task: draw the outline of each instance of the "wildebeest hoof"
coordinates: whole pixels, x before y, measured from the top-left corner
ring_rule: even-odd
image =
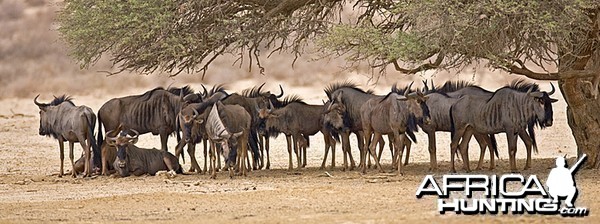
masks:
[[[167,176],[168,178],[172,178],[176,177],[176,172],[173,170],[167,172]]]

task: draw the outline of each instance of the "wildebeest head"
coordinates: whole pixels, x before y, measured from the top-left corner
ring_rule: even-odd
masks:
[[[429,124],[431,120],[430,115],[429,109],[426,103],[428,97],[419,91],[408,94],[402,95],[398,95],[397,100],[406,102],[410,115],[417,119],[419,123]]]
[[[264,83],[260,85],[260,86],[249,89],[242,91],[242,95],[249,98],[260,98],[258,102],[258,105],[261,109],[267,107],[270,103],[271,107],[273,105],[278,108],[281,107],[280,103],[281,103],[278,99],[282,97],[284,95],[284,91],[281,85],[279,85],[280,90],[280,94],[276,95],[272,93],[269,91],[263,92],[262,89],[265,84],[266,83]]]
[[[217,102],[212,108],[209,114],[206,123],[206,128],[210,138],[215,142],[221,144],[222,148],[222,154],[225,160],[226,166],[231,169],[236,163],[237,152],[236,150],[238,147],[238,138],[242,135],[245,130],[235,133],[230,132],[225,125],[219,114],[219,107],[225,107],[221,102]],[[200,123],[204,122],[204,119],[199,120]]]
[[[533,98],[536,103],[534,105],[534,109],[537,117],[537,121],[541,128],[553,126],[553,111],[552,104],[559,100],[549,97],[555,93],[555,88],[551,82],[551,88],[552,88],[550,92],[540,91],[532,91],[533,87],[530,88],[527,93],[528,96]]]
[[[180,111],[179,117],[180,125],[182,129],[183,137],[182,135],[183,139],[186,143],[190,143],[192,139],[192,132],[194,125],[200,125],[203,121],[203,120],[200,115],[200,114],[194,106],[187,106]]]
[[[73,102],[71,97],[65,95],[58,97],[55,96],[53,101],[49,103],[41,103],[37,101],[39,94],[34,98],[34,103],[39,107],[40,111],[39,110],[40,118],[39,135],[43,135],[57,137],[52,129],[52,125],[53,125],[50,121],[52,116],[61,116],[53,113],[53,108],[54,108],[64,102],[66,102],[74,106]]]
[[[130,144],[132,145],[137,143],[139,134],[136,130],[131,129],[131,131],[135,133],[133,136],[128,136],[128,132],[122,131],[117,137],[107,137],[107,142],[109,145],[117,148],[117,156],[114,164],[114,168],[116,169],[120,176],[124,177],[129,176],[129,160],[127,155],[127,151]],[[109,136],[110,131],[106,135]]]
[[[344,128],[349,126],[348,122],[348,118],[345,104],[344,104],[342,96],[343,92],[344,91],[340,91],[335,94],[337,95],[332,96],[332,100],[325,103],[325,109],[323,117],[323,121],[325,125],[328,129],[338,131],[342,131]]]

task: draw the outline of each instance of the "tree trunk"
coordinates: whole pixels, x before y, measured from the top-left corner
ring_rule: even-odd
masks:
[[[600,100],[592,96],[590,89],[590,85],[586,85],[587,81],[580,79],[568,79],[564,80],[560,80],[559,83],[560,89],[567,103],[567,116],[568,122],[577,145],[578,158],[584,153],[588,155],[588,159],[585,165],[586,168],[598,168],[600,164],[600,158],[599,154],[600,146]]]

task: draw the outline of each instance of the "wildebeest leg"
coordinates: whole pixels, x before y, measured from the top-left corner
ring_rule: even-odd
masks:
[[[195,156],[195,150],[196,144],[192,144],[194,143],[188,145],[188,154],[190,157],[191,163],[190,172],[192,172],[201,173],[202,171],[200,168]]]
[[[328,155],[329,150],[331,146],[330,136],[327,134],[323,133],[324,141],[325,145],[324,150],[325,148],[324,156],[320,169],[321,170],[325,169],[325,166]]]
[[[398,171],[400,175],[404,174],[402,173],[403,165],[401,161],[403,153],[404,148],[402,147],[404,139],[403,134],[401,134],[397,131],[394,131],[393,136],[394,134],[394,144],[396,149],[398,149],[396,156],[397,160],[396,163],[398,167]]]
[[[470,167],[468,153],[468,146],[470,141],[473,134],[473,129],[468,127],[463,136],[462,140],[459,146],[460,147],[460,151],[463,161],[463,167],[466,172],[470,172]]]
[[[377,158],[380,162],[381,160],[381,158],[385,144],[385,141],[383,140],[383,136],[382,136],[379,141],[379,151],[377,155]]]
[[[486,136],[478,133],[475,133],[474,136],[476,140],[480,146],[480,155],[477,168],[475,169],[477,170],[481,170],[482,168],[484,158],[486,149],[488,146],[487,142],[485,138],[487,138]],[[493,152],[492,155],[493,157]]]
[[[454,165],[455,159],[455,157],[458,150],[459,143],[464,134],[466,130],[466,127],[462,127],[462,128],[456,130],[454,134],[453,132],[452,138],[451,145],[450,143],[451,153],[451,171],[452,173],[456,173],[455,164]]]
[[[245,140],[249,138],[245,137],[242,134],[242,137],[237,141],[239,142],[243,142],[243,144],[241,144],[242,154],[243,157],[248,158],[248,145],[246,141]],[[245,165],[242,165],[242,174],[243,176],[247,176],[247,169]]]
[[[412,143],[405,134],[404,136],[404,145],[406,148],[406,155],[404,163],[404,166],[408,165]]]
[[[203,143],[204,162],[204,169],[202,173],[206,173],[207,169],[207,141],[209,140],[204,140],[202,141]]]
[[[389,149],[391,154],[391,158],[394,158],[395,154],[393,143],[394,142],[393,139],[393,135],[389,135],[388,133],[387,137],[388,135],[388,141]]]
[[[513,131],[508,131],[508,129],[506,134],[507,138],[509,153],[509,158],[511,170],[511,172],[515,173],[519,172],[518,171],[516,167],[516,162],[517,142],[517,133]]]
[[[216,179],[216,155],[217,151],[216,144],[213,142],[211,142],[210,153],[210,165],[211,179]]]
[[[342,171],[346,171],[348,168],[348,155],[350,150],[349,135],[350,134],[349,131],[346,131],[341,134],[342,136],[342,142],[343,160],[344,160],[343,164]]]
[[[286,135],[286,138],[289,158],[288,169],[291,170],[293,169],[292,156],[292,146],[291,135]]]
[[[165,151],[168,151],[167,141],[168,139],[168,134],[164,133],[160,133],[159,136],[160,134],[161,145],[161,149]]]
[[[303,153],[302,151],[303,161],[302,166],[303,168],[306,167],[307,163],[307,147],[308,147],[307,145],[303,145]]]
[[[522,140],[525,145],[526,149],[527,156],[526,163],[524,170],[531,168],[531,158],[532,146],[532,142],[533,142],[530,136],[526,133],[525,129],[521,130],[520,130],[518,134],[519,136]]]
[[[293,149],[296,154],[297,162],[297,169],[300,169],[302,165],[300,150],[299,150],[297,142],[298,141],[298,137],[297,135],[293,135],[292,137],[293,143]]]
[[[383,170],[381,166],[377,157],[376,150],[376,145],[379,143],[381,146],[381,142],[380,144],[379,141],[372,141],[369,148],[369,152],[375,161],[375,164],[379,170],[379,172],[383,172]],[[382,137],[381,133],[377,132],[374,132],[374,135],[373,140],[378,139],[382,139]],[[366,173],[366,169],[364,167],[363,169],[363,173]]]
[[[260,152],[260,164],[259,169],[262,169],[264,164],[264,146],[266,137],[264,135],[260,134],[259,135],[259,139],[258,143]]]
[[[266,137],[265,140],[265,148],[267,161],[266,165],[266,169],[270,169],[270,157],[269,152],[270,148],[269,141],[270,141],[268,137]]]
[[[182,155],[183,151],[183,149],[187,144],[185,140],[180,140],[177,144],[175,150],[175,156],[179,159],[181,155],[181,159],[182,158],[184,163],[185,163],[185,159]],[[188,152],[189,150],[189,145],[188,147]],[[193,168],[192,166],[191,170]],[[192,170],[189,171],[192,172]]]
[[[62,177],[64,173],[64,141],[59,136],[58,143],[59,143],[60,159],[61,162],[60,167],[59,177]]]
[[[215,146],[215,150],[217,162],[216,169],[218,171],[220,171],[222,167],[221,164],[221,150],[218,150],[220,149],[216,147],[216,143]]]
[[[362,173],[366,173],[366,169],[367,167],[365,162],[367,158],[367,154],[370,150],[369,149],[373,143],[374,141],[376,145],[377,140],[376,142],[378,136],[376,132],[374,136],[372,136],[372,132],[371,128],[366,127],[368,128],[364,128],[363,133],[364,142],[362,147],[359,148],[360,155],[360,159],[359,168],[360,168]]]
[[[429,171],[437,171],[438,168],[437,163],[437,158],[436,147],[437,149],[436,140],[435,131],[429,131],[427,132],[428,138],[428,149],[430,156],[430,167]]]
[[[76,177],[77,173],[75,169],[74,158],[74,142],[69,141],[69,158],[71,162],[72,166],[71,175],[72,177]],[[84,171],[85,173],[85,169],[84,167]],[[84,166],[85,168],[85,165]]]

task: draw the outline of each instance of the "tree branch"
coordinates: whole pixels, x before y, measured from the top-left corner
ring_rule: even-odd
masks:
[[[432,63],[430,62],[411,69],[408,69],[400,67],[397,61],[398,60],[392,60],[392,62],[396,70],[402,73],[409,74],[415,74],[422,71],[425,71],[438,68],[441,64],[444,58],[444,54],[438,53],[438,55],[435,62]]]

